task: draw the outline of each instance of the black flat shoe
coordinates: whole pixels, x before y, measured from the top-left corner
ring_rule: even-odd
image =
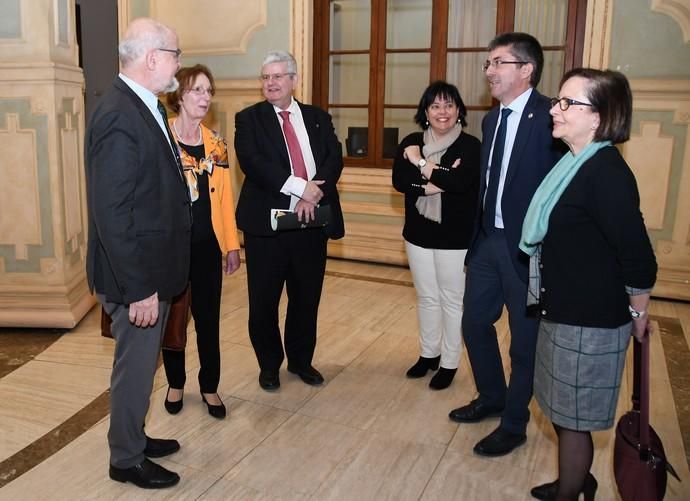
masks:
[[[176,452],[180,449],[180,445],[178,441],[173,439],[159,439],[153,438],[146,436],[146,446],[144,450],[144,456],[151,458],[158,458],[170,455]]]
[[[437,370],[439,366],[440,360],[440,356],[432,358],[419,357],[418,361],[411,367],[410,367],[406,373],[407,378],[419,378],[423,377],[427,374],[428,370]]]
[[[287,370],[292,373],[297,375],[301,378],[304,383],[311,385],[319,385],[323,383],[324,379],[320,372],[312,366],[310,366],[305,369],[297,369],[293,368],[288,365]]]
[[[117,468],[111,465],[109,468],[109,477],[113,480],[120,482],[130,482],[141,488],[154,489],[164,488],[174,486],[179,482],[180,478],[177,473],[170,471],[159,465],[145,458],[141,463],[130,468]]]
[[[447,388],[452,382],[457,371],[457,369],[449,369],[441,367],[437,373],[432,377],[429,383],[429,387],[435,390],[441,390]]]
[[[261,370],[259,377],[259,383],[261,388],[265,390],[270,391],[277,390],[280,386],[279,374],[278,371]]]
[[[503,408],[494,407],[482,403],[477,399],[466,405],[453,410],[449,414],[449,418],[454,421],[464,423],[471,423],[478,422],[489,417],[497,417],[501,415]]]
[[[558,480],[552,482],[533,487],[530,492],[533,497],[537,499],[550,501],[555,499],[558,490],[559,482]],[[598,484],[595,477],[588,471],[581,493],[583,493],[585,501],[594,501],[596,491],[598,487]]]
[[[220,405],[214,405],[209,403],[206,399],[203,393],[201,393],[202,401],[206,404],[208,409],[208,413],[213,417],[219,419],[224,419],[226,416],[226,408],[222,401]]]
[[[484,456],[493,457],[502,456],[511,452],[516,448],[526,442],[526,434],[516,434],[499,427],[478,442],[473,449],[476,454]]]
[[[166,397],[164,402],[164,406],[168,413],[173,415],[177,414],[182,410],[183,406],[183,397],[178,401],[173,401],[167,400],[171,389],[169,385],[166,395]]]

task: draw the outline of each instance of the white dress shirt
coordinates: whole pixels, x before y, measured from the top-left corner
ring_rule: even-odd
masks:
[[[273,107],[283,131],[283,119],[278,113],[282,111],[290,111],[289,118],[298,140],[307,171],[307,176],[309,180],[313,179],[316,172],[316,167],[314,157],[311,148],[309,138],[300,108],[293,97],[291,103],[287,109],[283,110],[276,106]],[[307,181],[294,175],[294,170],[292,166],[292,160],[290,157],[291,170],[292,172],[282,187],[281,192],[291,196],[290,210],[294,210],[297,203],[300,199],[306,187]],[[283,135],[287,149],[287,142],[283,134]]]
[[[500,168],[501,169],[496,201],[495,220],[495,228],[504,228],[501,206],[503,190],[513,147],[519,124],[525,107],[533,90],[531,87],[514,100],[506,107],[513,111],[507,117],[506,134],[506,138],[502,160]],[[501,116],[499,112],[499,120],[496,125],[492,140],[492,145],[488,163],[491,167],[495,139],[500,121]],[[486,182],[488,188],[489,176],[489,172],[487,169]],[[499,111],[502,111],[506,106],[501,105]]]

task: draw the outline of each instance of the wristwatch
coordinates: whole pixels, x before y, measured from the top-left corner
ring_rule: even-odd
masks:
[[[647,313],[646,311],[640,311],[636,310],[631,306],[629,304],[629,311],[630,313],[632,318],[636,319],[644,317]]]
[[[420,170],[424,169],[424,168],[427,164],[427,160],[423,158],[422,158],[418,161],[417,165]]]

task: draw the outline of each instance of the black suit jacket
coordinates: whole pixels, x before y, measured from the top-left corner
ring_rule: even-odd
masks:
[[[501,206],[505,234],[514,267],[523,281],[527,283],[529,259],[518,247],[521,237],[523,220],[534,193],[545,176],[560,158],[565,150],[563,143],[553,139],[549,99],[533,89],[521,117],[511,154],[502,195]],[[480,185],[479,201],[475,218],[474,235],[471,243],[475,242],[480,230],[484,196],[486,189],[486,177],[493,136],[498,120],[500,107],[496,106],[484,118],[482,124],[483,136],[481,154]],[[470,264],[473,244],[471,245],[465,262]]]
[[[279,192],[291,173],[289,155],[278,118],[271,103],[264,101],[247,108],[236,114],[235,149],[241,169],[246,176],[240,193],[236,214],[238,228],[247,233],[258,236],[276,236],[270,225],[270,209],[289,208],[290,196]],[[320,187],[324,194],[320,204],[331,206],[332,221],[323,230],[329,238],[338,239],[344,237],[344,223],[336,185],[343,168],[342,147],[335,134],[330,115],[317,107],[299,103],[316,165],[316,173],[313,179],[326,181]]]
[[[150,111],[139,97],[120,79],[116,78],[112,86],[102,98],[91,117],[85,140],[87,194],[89,219],[89,229],[87,259],[87,273],[90,289],[105,295],[109,302],[127,304],[144,299],[157,292],[160,300],[168,300],[182,291],[188,281],[190,252],[191,218],[189,195],[169,143]]]

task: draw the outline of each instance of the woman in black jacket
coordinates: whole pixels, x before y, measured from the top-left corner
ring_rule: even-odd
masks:
[[[431,380],[429,386],[434,389],[444,389],[450,385],[458,367],[462,343],[461,336],[462,305],[465,285],[464,261],[471,236],[479,188],[479,168],[480,140],[462,131],[467,111],[458,90],[454,85],[441,81],[431,83],[422,96],[414,119],[424,131],[413,133],[404,138],[399,147],[394,161],[392,177],[394,188],[405,195],[405,222],[403,233],[409,263],[417,295],[421,354],[418,360],[407,372],[409,378],[421,378],[430,370],[440,369]]]

